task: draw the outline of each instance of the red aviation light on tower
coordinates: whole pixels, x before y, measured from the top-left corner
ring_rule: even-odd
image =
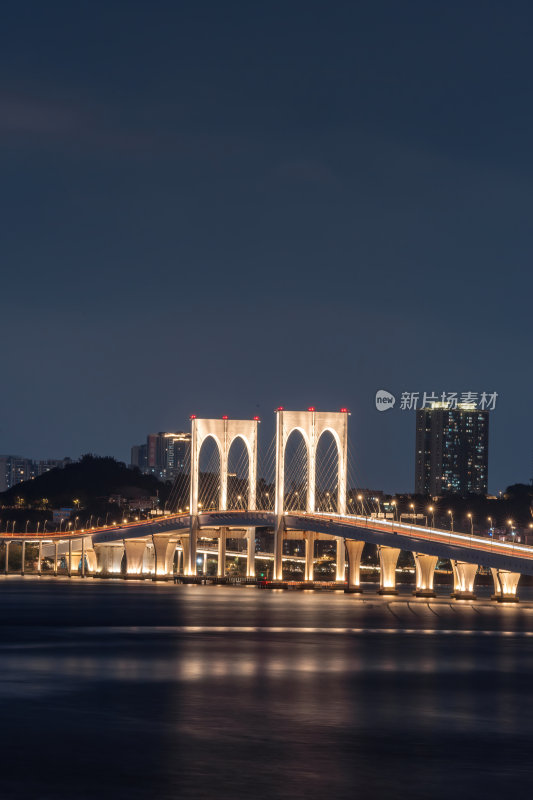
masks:
[[[345,407],[343,407],[340,409],[340,413],[345,413],[350,414],[349,410]]]
[[[258,416],[254,416],[253,419],[253,421],[260,422],[260,417]]]
[[[280,407],[277,407],[276,411],[283,411],[284,409],[284,407],[282,406],[278,406]]]
[[[190,414],[190,419],[192,420],[197,418],[197,415],[193,414],[191,416]]]
[[[223,415],[222,418],[222,420],[228,420],[228,416],[227,415]]]
[[[316,410],[316,408],[314,407],[308,407],[308,412],[315,412]]]

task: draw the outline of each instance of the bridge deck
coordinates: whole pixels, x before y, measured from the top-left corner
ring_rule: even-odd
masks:
[[[284,514],[285,527],[289,530],[306,530],[418,552],[529,574],[533,574],[533,547],[512,542],[503,542],[475,535],[369,517],[318,512],[291,512]],[[130,538],[138,538],[167,533],[179,533],[190,528],[191,521],[190,514],[184,513],[116,525],[69,532],[45,533],[30,532],[24,533],[1,533],[0,540],[10,541],[35,540],[68,542],[90,537],[94,545]],[[204,512],[199,515],[200,528],[225,526],[241,528],[250,527],[275,527],[277,518],[272,511],[216,511]]]

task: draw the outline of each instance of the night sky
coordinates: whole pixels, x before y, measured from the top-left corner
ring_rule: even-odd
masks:
[[[97,452],[129,461],[129,448],[152,431],[188,428],[188,416],[262,416],[265,445],[271,439],[274,407],[334,409],[349,406],[353,454],[362,485],[389,490],[413,490],[415,414],[398,408],[380,414],[373,404],[376,391],[499,392],[491,424],[489,490],[531,479],[533,442],[531,415],[533,112],[533,9],[530,2],[353,2],[208,2],[31,0],[3,4],[0,36],[1,288],[2,372],[0,451],[39,458]]]

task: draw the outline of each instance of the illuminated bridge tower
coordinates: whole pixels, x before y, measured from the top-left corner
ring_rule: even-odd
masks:
[[[191,461],[190,484],[190,508],[191,522],[188,564],[184,565],[186,575],[196,575],[196,555],[199,524],[198,518],[199,506],[199,497],[200,453],[203,445],[208,438],[212,438],[218,448],[220,468],[220,480],[219,511],[227,510],[228,494],[228,465],[230,449],[235,440],[239,438],[244,442],[248,457],[248,510],[255,510],[256,502],[257,468],[257,438],[259,418],[255,416],[254,420],[230,420],[226,417],[219,419],[199,419],[193,416],[191,420]]]
[[[285,457],[287,441],[294,430],[299,431],[305,441],[307,457],[307,492],[306,511],[312,513],[316,510],[315,504],[316,490],[316,458],[319,441],[322,435],[327,432],[332,434],[336,444],[338,459],[338,480],[337,513],[346,514],[347,474],[347,450],[348,412],[346,408],[339,412],[318,412],[312,408],[306,411],[287,411],[280,407],[277,411],[276,434],[276,472],[275,505],[276,524],[274,542],[274,580],[282,580],[282,559],[284,524],[284,510],[285,492],[284,488],[285,470]],[[337,537],[336,580],[341,581],[345,580],[345,555],[344,540]]]

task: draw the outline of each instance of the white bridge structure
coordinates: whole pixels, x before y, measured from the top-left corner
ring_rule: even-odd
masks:
[[[280,407],[276,412],[274,507],[258,507],[258,420],[202,419],[191,417],[191,442],[189,504],[187,510],[123,524],[54,534],[0,534],[5,551],[5,573],[9,571],[10,546],[15,542],[22,545],[22,574],[24,570],[26,548],[35,547],[38,574],[45,559],[52,564],[52,574],[59,574],[59,564],[66,564],[67,574],[163,579],[179,576],[184,580],[196,581],[199,560],[205,570],[207,556],[217,554],[217,575],[222,580],[226,572],[227,540],[242,540],[246,547],[235,555],[246,559],[246,577],[251,581],[256,577],[256,558],[272,561],[273,585],[284,580],[284,562],[302,560],[305,581],[313,581],[315,541],[326,540],[335,548],[336,584],[354,594],[361,591],[361,557],[365,543],[377,544],[380,564],[380,594],[395,594],[398,556],[402,550],[413,552],[416,571],[416,595],[434,597],[434,576],[438,559],[450,559],[454,578],[454,598],[475,598],[475,580],[479,565],[492,571],[496,600],[516,601],[520,575],[533,575],[533,547],[372,516],[347,512],[348,410],[336,412],[288,411]],[[334,440],[336,472],[335,511],[317,509],[317,459],[320,441],[326,432]],[[296,430],[304,442],[305,508],[288,508],[286,485],[287,442]],[[247,495],[240,508],[228,508],[229,454],[236,439],[241,441],[247,456]],[[211,439],[218,455],[217,499],[215,508],[205,509],[200,501],[200,458],[203,446]],[[273,531],[273,552],[255,553],[257,528]],[[298,557],[284,553],[284,542],[297,539],[305,543],[305,555]]]

